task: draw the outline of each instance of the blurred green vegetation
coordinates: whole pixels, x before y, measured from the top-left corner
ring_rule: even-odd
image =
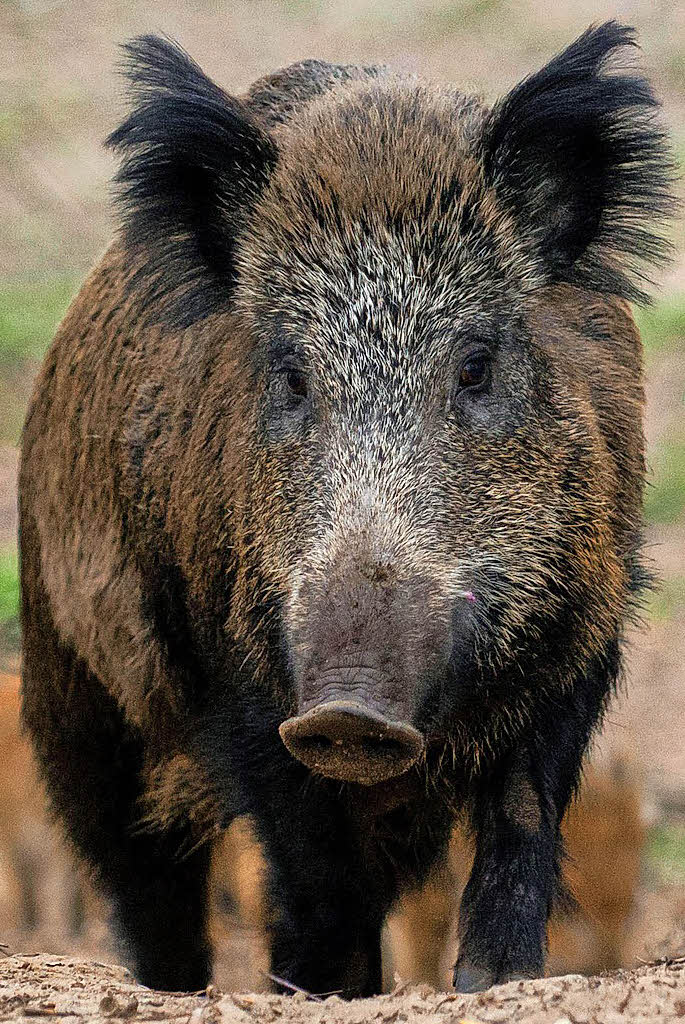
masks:
[[[656,353],[675,350],[680,347],[685,351],[685,295],[676,293],[665,297],[652,306],[641,308],[635,308],[635,319],[640,330],[647,358]]]
[[[37,279],[22,278],[0,284],[0,366],[10,367],[18,362],[41,359],[58,324],[77,289],[78,283],[71,274],[55,274]]]
[[[19,596],[18,563],[16,549],[0,551],[0,664],[2,655],[20,651],[20,643]]]
[[[664,622],[669,620],[679,613],[681,609],[685,610],[685,576],[679,575],[660,581],[650,593],[647,599],[647,609],[649,618],[656,622]]]
[[[660,881],[668,883],[685,883],[685,824],[665,824],[652,827],[649,833],[647,845],[647,859],[650,866],[657,875]]]
[[[28,389],[28,379],[24,378],[18,384],[11,378],[5,379],[0,372],[0,444],[14,446],[18,444],[24,420]]]
[[[645,494],[645,514],[648,523],[675,524],[685,519],[685,424],[682,424],[683,436],[675,440],[663,442],[651,449],[648,458],[650,466],[649,484]]]
[[[4,624],[9,620],[18,616],[19,589],[18,576],[18,558],[15,550],[0,551],[0,624]]]
[[[670,85],[676,88],[681,89],[685,88],[685,49],[676,49],[665,58],[663,69],[664,74]]]

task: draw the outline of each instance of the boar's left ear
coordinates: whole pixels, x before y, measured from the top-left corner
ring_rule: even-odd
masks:
[[[245,104],[220,90],[179,46],[160,36],[147,35],[126,43],[124,71],[129,80],[133,109],[126,121],[107,138],[107,145],[125,157],[115,180],[119,204],[123,215],[124,238],[146,281],[149,303],[165,319],[178,326],[186,326],[205,317],[227,302],[234,277],[234,241],[249,205],[263,187],[277,158],[275,143],[254,120]]]
[[[589,29],[537,73],[524,80],[495,106],[487,121],[484,140],[485,174],[503,203],[512,210],[521,230],[532,239],[548,281],[563,281],[641,301],[647,298],[641,286],[649,280],[645,268],[668,257],[669,245],[654,231],[654,224],[672,212],[673,204],[670,188],[674,173],[664,132],[655,121],[656,100],[648,82],[635,71],[606,70],[618,49],[635,44],[635,31],[612,21]]]

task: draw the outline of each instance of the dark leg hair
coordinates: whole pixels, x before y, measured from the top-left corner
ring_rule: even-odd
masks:
[[[355,822],[353,810],[358,800],[345,798],[343,785],[313,776],[289,754],[278,735],[279,713],[268,694],[254,687],[244,694],[236,686],[227,697],[228,688],[219,688],[208,698],[213,712],[205,716],[196,752],[221,792],[241,793],[242,806],[237,812],[251,815],[267,862],[267,899],[271,954],[271,973],[312,993],[339,992],[348,998],[376,994],[382,989],[381,954],[381,928],[395,890],[387,868],[383,868],[368,829]]]
[[[458,991],[477,991],[513,978],[541,976],[545,966],[547,921],[555,903],[561,896],[561,866],[563,849],[559,825],[579,779],[582,759],[593,730],[602,713],[618,664],[618,645],[613,645],[606,657],[600,661],[574,691],[560,697],[543,721],[537,721],[535,729],[513,754],[500,762],[478,782],[471,815],[476,839],[476,853],[472,872],[463,896],[460,917],[460,949],[453,979]]]
[[[97,882],[113,905],[116,927],[130,957],[136,977],[146,985],[169,990],[197,990],[206,986],[210,976],[210,950],[206,934],[209,849],[201,848],[184,858],[180,852],[190,848],[190,835],[184,827],[165,834],[139,831],[143,747],[140,735],[124,719],[120,708],[82,661],[60,641],[50,617],[48,600],[36,574],[24,576],[23,611],[24,641],[23,720],[30,733],[52,806],[75,848],[93,870]],[[24,544],[24,562],[31,558]]]

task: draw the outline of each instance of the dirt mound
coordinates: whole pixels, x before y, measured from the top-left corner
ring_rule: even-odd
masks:
[[[156,1020],[194,1024],[218,1024],[222,1022],[281,1022],[285,1024],[348,1024],[412,1022],[419,1024],[488,1024],[616,1024],[620,1021],[670,1021],[685,1017],[685,958],[668,959],[639,969],[590,979],[576,975],[502,985],[482,994],[467,996],[439,993],[425,987],[409,988],[400,984],[391,995],[346,1003],[335,995],[323,1000],[309,998],[300,992],[289,998],[268,994],[223,994],[211,987],[203,994],[162,994],[135,984],[127,969],[88,961],[39,954],[10,956],[0,961],[0,1020],[46,1017],[127,1020],[133,1023]]]

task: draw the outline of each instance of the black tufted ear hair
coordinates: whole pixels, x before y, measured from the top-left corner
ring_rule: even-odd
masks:
[[[180,327],[204,318],[227,301],[234,278],[234,243],[246,209],[263,187],[277,158],[276,146],[266,132],[254,121],[245,105],[216,86],[178,45],[164,38],[148,34],[125,44],[124,72],[129,80],[133,109],[127,120],[108,137],[107,144],[125,158],[115,179],[126,244],[142,259],[142,273],[154,286],[151,293],[164,309],[164,316]]]
[[[635,30],[612,21],[591,28],[544,67],[519,84],[493,108],[486,126],[484,159],[486,176],[536,247],[549,281],[563,281],[641,301],[647,299],[644,290],[649,264],[658,263],[669,255],[669,247],[654,228],[672,211],[673,166],[664,133],[655,117],[658,104],[648,82],[637,72],[615,66],[616,51],[635,44]]]

